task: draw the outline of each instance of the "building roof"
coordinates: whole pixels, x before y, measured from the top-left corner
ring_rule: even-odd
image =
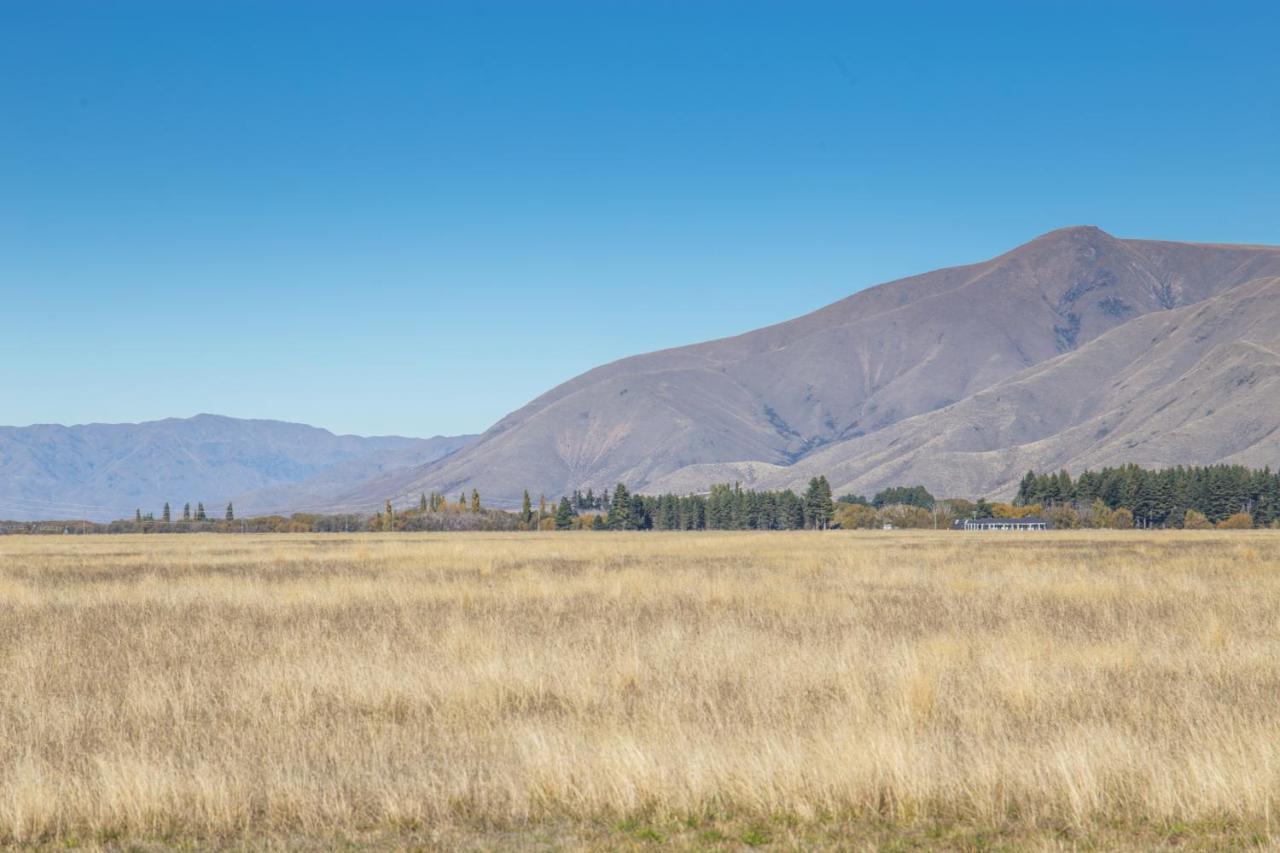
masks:
[[[966,522],[985,524],[1039,524],[1048,523],[1043,519],[1032,516],[1033,517],[1011,518],[1002,518],[990,517],[975,519],[965,519]]]

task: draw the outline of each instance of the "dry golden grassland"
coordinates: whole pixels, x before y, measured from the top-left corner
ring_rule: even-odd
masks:
[[[616,847],[620,846],[1105,847],[1267,845],[1280,836],[1280,787],[1280,534],[1263,532],[828,533],[0,537],[0,842],[244,846]]]

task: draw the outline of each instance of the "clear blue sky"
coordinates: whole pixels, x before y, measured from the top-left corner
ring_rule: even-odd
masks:
[[[1077,2],[942,3],[560,2],[70,2],[7,0],[0,16],[0,423],[128,421],[205,412],[306,421],[340,431],[426,435],[479,430],[558,382],[614,357],[745,331],[806,312],[881,280],[989,256],[1057,226],[1092,223],[1120,236],[1280,244],[1280,14],[1273,3]]]

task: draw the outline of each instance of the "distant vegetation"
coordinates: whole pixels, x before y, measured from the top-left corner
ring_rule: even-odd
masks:
[[[1253,470],[1238,465],[1221,465],[1146,469],[1133,464],[1094,472],[1085,470],[1074,482],[1067,470],[1054,474],[1029,471],[1022,480],[1014,503],[1029,513],[1045,512],[1059,527],[1091,527],[1200,528],[1214,525],[1230,527],[1270,526],[1280,521],[1280,474],[1267,469]]]
[[[812,478],[804,492],[743,489],[739,484],[715,484],[706,495],[639,495],[620,483],[611,492],[577,491],[554,502],[541,495],[535,504],[526,490],[520,511],[485,508],[478,491],[459,494],[455,502],[439,492],[421,496],[417,506],[396,509],[389,500],[376,515],[303,513],[237,518],[230,503],[217,519],[206,512],[203,503],[185,504],[178,518],[166,502],[159,518],[138,508],[133,519],[102,523],[82,521],[0,521],[0,533],[247,533],[571,530],[760,530],[918,528],[945,529],[958,520],[977,516],[1002,518],[1043,517],[1057,528],[1244,528],[1280,526],[1280,473],[1227,465],[1149,469],[1130,465],[1083,472],[1076,480],[1065,470],[1056,474],[1027,472],[1012,503],[934,497],[923,485],[887,487],[870,498],[850,493],[834,499],[826,476]]]

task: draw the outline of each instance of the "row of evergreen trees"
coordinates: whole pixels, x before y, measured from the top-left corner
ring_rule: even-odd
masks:
[[[1179,525],[1189,509],[1201,514],[1211,522],[1218,522],[1241,513],[1249,514],[1258,526],[1267,526],[1280,519],[1280,472],[1272,472],[1269,467],[1256,471],[1237,465],[1219,465],[1147,469],[1132,464],[1093,471],[1086,470],[1075,480],[1065,469],[1056,474],[1028,471],[1021,481],[1015,503],[1021,505],[1040,504],[1044,506],[1067,505],[1086,507],[1097,501],[1111,510],[1126,509],[1141,526],[1167,527]]]
[[[841,496],[838,501],[845,504],[869,506],[879,509],[891,506],[909,506],[931,511],[935,505],[935,498],[923,485],[889,487],[877,493],[869,500],[860,495],[849,494]]]
[[[446,497],[443,493],[433,492],[429,496],[425,494],[421,495],[418,511],[422,513],[456,511],[478,513],[482,511],[480,495],[477,489],[472,489],[469,503],[465,493],[459,493],[457,504],[450,504]],[[390,501],[388,501],[386,509],[388,513],[392,512]]]
[[[803,495],[797,495],[792,490],[760,491],[742,489],[739,485],[714,485],[707,495],[644,495],[633,493],[623,484],[618,484],[611,495],[596,496],[591,492],[561,498],[552,516],[556,530],[583,527],[601,530],[724,530],[757,529],[766,530],[825,529],[831,526],[835,511],[830,484],[824,476],[812,479]],[[536,516],[527,491],[523,499],[520,517],[522,524],[532,530],[544,525],[539,522],[546,517],[543,503]],[[590,514],[590,525],[578,521],[585,512]]]
[[[202,502],[197,502],[195,510],[189,502],[184,505],[181,518],[182,522],[205,522],[210,520]],[[154,522],[155,518],[153,513],[145,513],[138,507],[135,511],[135,523]],[[170,504],[166,502],[163,506],[160,522],[169,523],[173,522]],[[229,502],[225,508],[224,520],[232,522],[235,518],[233,504]]]

